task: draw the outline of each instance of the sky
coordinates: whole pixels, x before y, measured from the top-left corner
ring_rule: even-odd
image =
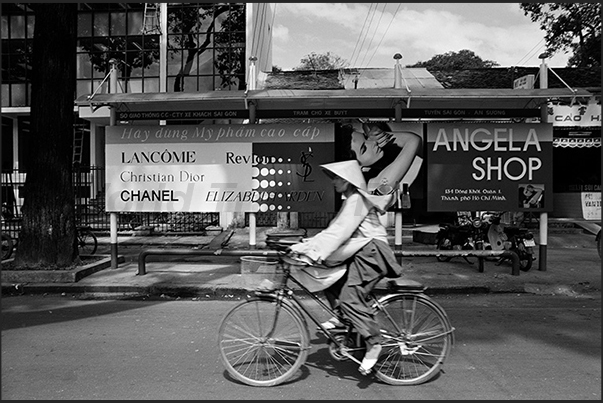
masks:
[[[349,62],[348,67],[367,68],[391,68],[395,65],[394,54],[400,53],[403,57],[400,63],[404,66],[431,59],[435,55],[468,49],[484,60],[496,61],[501,67],[517,66],[530,67],[540,66],[541,60],[537,57],[545,51],[544,31],[521,10],[518,3],[271,3],[273,7],[273,64],[285,70],[290,70],[299,65],[302,58],[311,53],[323,54],[329,52]],[[549,67],[565,67],[570,54],[559,53],[550,57],[546,61]]]

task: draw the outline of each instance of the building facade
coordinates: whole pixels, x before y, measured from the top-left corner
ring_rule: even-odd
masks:
[[[240,90],[246,89],[249,58],[252,53],[262,58],[257,68],[265,69],[271,67],[271,50],[267,37],[272,19],[269,4],[235,3],[78,3],[77,42],[76,56],[77,70],[77,88],[73,98],[108,93],[188,93]],[[2,191],[3,211],[10,217],[20,217],[21,193],[30,161],[23,145],[29,133],[31,82],[31,57],[36,13],[25,3],[4,3],[1,8],[2,70],[1,100],[2,112]],[[73,155],[76,204],[88,208],[90,204],[102,207],[104,183],[104,128],[107,123],[106,110],[78,113],[76,108]],[[112,89],[109,77],[113,68],[117,78]],[[89,217],[81,217],[86,221],[99,210],[94,208]],[[98,225],[106,226],[105,220]]]

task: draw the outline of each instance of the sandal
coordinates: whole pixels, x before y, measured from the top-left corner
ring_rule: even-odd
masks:
[[[368,347],[360,367],[359,368],[359,372],[364,375],[368,375],[377,362],[382,349],[382,346],[379,344],[375,344],[373,345],[367,344]]]

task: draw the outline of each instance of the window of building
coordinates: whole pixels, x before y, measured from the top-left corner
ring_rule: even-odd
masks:
[[[2,69],[1,102],[2,107],[21,107],[30,105],[31,87],[30,89],[31,56],[33,37],[33,13],[25,4],[7,3],[2,5],[1,36],[2,43],[1,45],[2,57],[1,61]]]
[[[155,19],[144,17],[154,17],[150,13],[158,13],[158,3],[78,3],[77,50],[77,96],[88,95],[96,91],[107,93],[109,79],[104,81],[110,70],[110,59],[118,60],[118,92],[160,92],[159,81],[160,69],[159,50],[160,36],[157,30],[143,28],[149,24],[159,24],[159,14],[154,14]],[[166,92],[200,92],[218,90],[245,90],[245,3],[170,3],[168,7],[168,24],[167,87]],[[1,32],[2,46],[2,107],[21,107],[30,105],[31,58],[34,24],[34,12],[24,3],[5,3],[2,8]]]

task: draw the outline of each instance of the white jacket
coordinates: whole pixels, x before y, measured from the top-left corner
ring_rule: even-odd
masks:
[[[321,165],[328,175],[332,176],[333,173],[351,183],[356,189],[344,201],[340,210],[336,216],[329,224],[327,228],[312,237],[292,246],[292,251],[307,256],[317,263],[321,263],[329,267],[340,265],[331,269],[324,267],[311,266],[304,269],[305,273],[294,274],[295,278],[306,277],[306,273],[311,273],[312,289],[325,288],[337,281],[345,272],[347,268],[341,264],[352,256],[372,240],[377,239],[387,242],[387,231],[379,220],[378,213],[384,213],[386,208],[393,200],[393,195],[379,196],[370,195],[366,191],[366,183],[362,175],[359,164],[355,159],[336,163]],[[307,287],[308,282],[302,281]]]

